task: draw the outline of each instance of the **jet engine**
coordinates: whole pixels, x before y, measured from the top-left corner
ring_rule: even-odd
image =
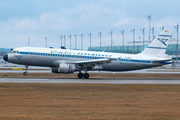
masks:
[[[73,64],[59,64],[59,67],[54,67],[50,69],[52,69],[52,73],[64,73],[65,74],[74,73],[75,67],[75,65]]]

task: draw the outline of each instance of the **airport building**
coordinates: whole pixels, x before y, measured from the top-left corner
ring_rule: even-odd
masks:
[[[124,47],[121,45],[112,45],[112,52],[117,53],[123,53],[134,54],[132,53],[136,54],[141,53],[143,50],[143,43],[135,43],[133,48],[133,44],[131,43],[124,45]],[[176,44],[175,40],[171,41],[170,41],[166,51],[166,54],[171,57],[175,60],[177,56],[177,53],[176,48],[177,44]],[[111,52],[111,46],[101,46],[101,51],[107,52]],[[100,51],[100,46],[92,46],[91,49],[91,51]],[[180,60],[180,44],[178,44],[178,60]],[[144,50],[148,45],[146,42],[144,45]],[[89,52],[90,51],[90,47],[88,47]],[[133,49],[134,47],[134,51],[133,53]]]

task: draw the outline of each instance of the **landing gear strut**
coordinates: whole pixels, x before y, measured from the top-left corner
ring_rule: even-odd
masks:
[[[27,71],[28,67],[29,66],[25,65],[25,72],[23,72],[23,75],[26,76],[27,75]]]

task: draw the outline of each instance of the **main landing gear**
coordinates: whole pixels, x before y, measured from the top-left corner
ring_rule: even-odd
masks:
[[[29,66],[25,65],[25,72],[23,72],[23,75],[26,76],[27,75],[27,71],[28,67]]]
[[[89,78],[89,74],[88,73],[84,73],[84,74],[80,72],[78,75],[78,78],[82,78],[85,77],[83,78],[88,79]]]

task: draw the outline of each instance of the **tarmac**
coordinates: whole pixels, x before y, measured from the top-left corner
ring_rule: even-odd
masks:
[[[91,78],[87,79],[69,78],[30,78],[2,78],[4,77],[0,78],[0,83],[89,83],[108,84],[180,84],[180,79],[174,79],[176,80],[170,79],[172,80],[166,79],[160,79],[162,80],[156,79],[127,79],[101,78]],[[180,73],[180,68],[171,68],[171,66],[167,66],[171,69],[156,68],[152,69],[145,69],[133,71],[129,71],[121,72],[122,73],[169,73],[171,74]],[[34,67],[32,66],[29,68],[34,69],[44,69],[42,70],[28,70],[28,73],[51,73],[51,69],[50,71],[49,68],[39,67]],[[19,68],[23,67],[23,66],[12,64],[0,64],[0,68]],[[0,70],[0,73],[22,73],[25,71],[23,70]],[[101,73],[110,73],[115,74],[119,72],[106,72],[101,71]],[[92,71],[88,73],[94,73]]]
[[[59,78],[0,78],[0,83],[77,83],[88,84],[86,83],[91,84],[180,84],[180,79],[174,80],[163,79],[159,80],[155,79],[120,79],[100,78],[81,79],[75,78],[68,79],[62,78],[63,79]]]

